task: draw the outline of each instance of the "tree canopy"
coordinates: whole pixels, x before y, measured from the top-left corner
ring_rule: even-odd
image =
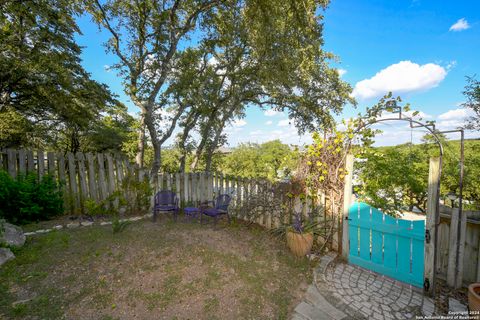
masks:
[[[143,164],[142,156],[145,146],[144,127],[148,130],[150,142],[154,151],[152,170],[153,177],[161,166],[161,148],[178,124],[186,131],[179,137],[179,146],[183,148],[192,130],[200,135],[200,142],[194,146],[197,162],[201,154],[205,152],[207,157],[207,170],[214,150],[225,142],[223,129],[236,117],[241,117],[247,105],[270,107],[287,112],[300,131],[307,131],[316,127],[331,124],[331,112],[339,112],[347,101],[353,102],[349,96],[351,89],[328,64],[333,55],[322,50],[322,16],[317,14],[328,5],[328,1],[306,1],[302,2],[273,0],[269,1],[261,0],[162,1],[152,0],[132,3],[124,0],[84,0],[86,7],[96,23],[110,33],[111,37],[105,46],[119,58],[115,66],[123,80],[125,92],[141,111],[141,124],[138,134],[138,163]]]
[[[218,170],[227,175],[236,176],[246,178],[261,178],[273,181],[289,178],[296,167],[298,163],[299,154],[298,150],[280,142],[278,139],[260,144],[252,143],[242,144],[232,150],[232,152],[224,156],[221,161]]]
[[[99,118],[98,114],[116,103],[106,86],[93,80],[81,65],[80,55],[81,49],[75,41],[74,34],[80,32],[74,18],[80,8],[70,1],[60,0],[29,0],[21,1],[5,0],[0,5],[0,89],[0,111],[1,147],[18,146],[32,146],[43,147],[56,144],[68,130],[77,132],[85,130]],[[78,147],[71,150],[77,151]]]
[[[427,137],[421,144],[413,145],[407,144],[391,147],[380,147],[365,155],[361,161],[357,161],[358,179],[357,191],[362,199],[379,208],[392,212],[397,212],[401,210],[413,210],[414,207],[425,213],[426,208],[429,158],[433,156],[438,156],[438,149]],[[476,178],[480,172],[480,162],[476,156],[480,150],[480,142],[476,140],[466,140],[465,145],[465,173],[463,194],[466,201],[464,205],[468,208],[478,208],[480,204],[480,190]],[[442,168],[441,191],[441,197],[445,197],[449,193],[459,194],[459,162],[460,142],[442,139],[445,151]]]
[[[467,101],[462,105],[473,112],[473,116],[468,119],[467,128],[479,130],[480,128],[480,81],[475,79],[474,77],[467,77],[467,84],[463,93]]]

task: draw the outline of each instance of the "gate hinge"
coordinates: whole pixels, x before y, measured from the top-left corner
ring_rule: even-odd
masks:
[[[430,243],[431,238],[430,231],[427,229],[425,232],[425,241],[427,244]]]
[[[424,288],[425,292],[428,292],[430,288],[430,283],[428,278],[425,278],[424,283]]]

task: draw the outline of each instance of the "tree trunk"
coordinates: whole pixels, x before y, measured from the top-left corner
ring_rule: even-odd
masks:
[[[220,138],[222,131],[223,133],[224,124],[217,128],[217,129],[215,133],[215,136],[211,144],[207,149],[206,160],[206,171],[209,172],[211,171],[212,160],[215,149],[218,147],[218,142]]]
[[[140,126],[138,134],[138,148],[136,158],[136,162],[139,167],[142,168],[144,167],[144,158],[145,138],[145,119],[144,114],[142,114],[140,120]]]
[[[218,107],[211,112],[208,122],[205,126],[205,130],[202,134],[201,140],[196,150],[195,156],[192,162],[191,167],[191,171],[195,170],[198,164],[199,160],[204,148],[210,134],[213,123],[214,125],[215,119],[215,115],[218,109]]]
[[[152,182],[156,181],[157,174],[161,166],[161,144],[158,137],[153,117],[152,112],[146,112],[144,115],[144,119],[145,125],[149,132],[154,150],[154,154],[151,171],[150,172],[150,178]]]
[[[186,161],[187,155],[187,151],[185,148],[185,143],[188,138],[189,134],[189,133],[193,127],[194,127],[196,122],[200,115],[200,113],[196,112],[194,117],[193,118],[193,119],[189,117],[186,122],[183,133],[179,142],[179,148],[181,151],[181,153],[179,171],[183,173],[185,172]]]
[[[206,161],[206,170],[208,173],[211,169],[211,165],[214,151],[218,148],[218,143],[226,123],[232,116],[237,106],[235,103],[229,110],[225,112],[218,126],[215,131],[215,136],[211,144],[207,150]]]
[[[195,171],[195,170],[197,166],[204,147],[206,143],[208,136],[209,130],[206,131],[208,131],[207,133],[202,139],[200,143],[197,147],[196,153],[191,165],[191,171]]]

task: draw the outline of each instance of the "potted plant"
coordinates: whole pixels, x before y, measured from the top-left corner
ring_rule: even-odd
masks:
[[[468,290],[468,298],[469,308],[470,312],[476,312],[480,311],[480,283],[474,283],[469,285]]]
[[[300,213],[296,212],[294,216],[294,220],[292,225],[287,229],[286,236],[287,240],[287,244],[292,253],[298,257],[302,257],[309,253],[312,247],[314,237],[312,227],[313,229],[314,225],[309,223],[305,223],[305,222]]]

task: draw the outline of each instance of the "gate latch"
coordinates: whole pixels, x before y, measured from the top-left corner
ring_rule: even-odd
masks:
[[[349,221],[352,220],[352,219],[347,216],[346,215],[345,220]]]
[[[430,243],[431,237],[430,231],[427,229],[425,232],[425,241],[427,244]]]

